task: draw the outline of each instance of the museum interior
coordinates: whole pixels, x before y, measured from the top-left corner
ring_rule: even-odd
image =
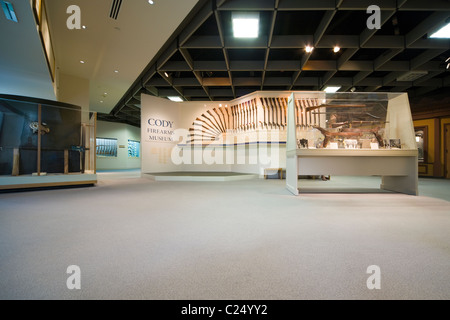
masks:
[[[0,0],[0,34],[5,44],[0,51],[0,262],[0,299],[298,300],[311,299],[375,299],[383,300],[450,299],[450,69],[450,0],[132,0]],[[81,274],[81,283],[70,285],[71,271]],[[372,284],[371,269],[382,275]]]

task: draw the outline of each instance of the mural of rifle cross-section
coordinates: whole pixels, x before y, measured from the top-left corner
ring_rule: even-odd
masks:
[[[287,124],[287,108],[288,98],[282,97],[260,97],[256,98],[252,98],[230,106],[210,109],[199,116],[194,120],[190,132],[190,143],[208,143],[216,140],[225,134],[235,134],[251,132],[260,130],[265,131],[285,131]],[[314,98],[296,99],[296,126],[304,128],[316,126],[320,126],[320,106],[319,99]]]

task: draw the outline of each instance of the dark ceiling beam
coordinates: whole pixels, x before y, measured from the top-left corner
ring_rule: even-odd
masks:
[[[306,63],[302,69],[305,71],[333,71],[337,70],[337,65],[336,61],[328,60],[311,60],[306,62]]]
[[[264,79],[264,83],[263,86],[290,86],[292,81],[291,77],[269,77]]]
[[[411,97],[420,96],[428,93],[441,88],[442,87],[419,87],[421,88],[417,88],[411,91],[410,94]]]
[[[189,66],[185,61],[168,61],[168,62],[158,69],[158,71],[167,72],[186,71],[190,71],[192,70]]]
[[[216,0],[216,7],[220,7],[228,0]]]
[[[302,57],[302,58],[298,67],[299,67],[292,77],[292,80],[291,85],[289,88],[291,91],[296,82],[309,59],[312,53],[305,53]]]
[[[203,80],[203,84],[205,87],[218,86],[230,86],[231,84],[229,77],[217,77],[215,78],[204,78]]]
[[[266,71],[293,71],[298,70],[298,66],[301,64],[301,60],[272,60],[267,62]]]
[[[337,68],[340,69],[341,69],[343,65],[347,63],[351,58],[358,50],[357,48],[347,48],[342,54],[337,61]]]
[[[264,60],[258,61],[251,60],[233,61],[234,60],[230,61],[230,69],[233,71],[263,71],[264,69]]]
[[[313,44],[314,48],[317,47],[318,44],[322,42],[325,32],[330,24],[336,13],[338,9],[341,5],[343,2],[343,0],[339,0],[335,2],[336,8],[333,10],[326,11],[317,28],[313,38],[314,40]],[[337,67],[335,70],[329,71],[326,75],[322,80],[323,86],[325,85],[327,81],[331,79],[337,71]],[[335,43],[330,45],[334,46],[333,47],[337,45],[337,43]],[[291,87],[291,89],[295,82],[294,80]]]
[[[337,11],[343,2],[343,0],[336,0],[334,4],[335,6],[332,10],[326,11],[319,24],[313,37],[313,42],[306,45],[312,45],[314,48],[321,40],[324,35],[326,30],[331,22]],[[309,58],[311,57],[312,53],[304,54],[301,62],[301,66],[300,70],[295,73],[292,79],[291,85],[289,89],[290,90],[292,89],[301,73],[305,68],[308,63]],[[334,70],[330,68],[330,71],[336,72],[336,65]]]
[[[292,49],[303,48],[308,45],[312,44],[314,40],[313,35],[275,35],[272,37],[272,41],[270,45],[272,49],[276,48],[277,49]]]
[[[214,36],[193,36],[186,42],[185,42],[183,46],[180,46],[180,48],[193,49],[218,49],[224,47],[222,46],[220,37]]]
[[[233,79],[236,86],[261,86],[262,80],[262,78],[258,77],[237,77]]]
[[[159,96],[158,89],[155,87],[150,85],[146,85],[145,87],[149,93],[155,96]]]
[[[316,44],[315,45],[316,48],[333,48],[337,45],[338,45],[342,48],[360,48],[359,37],[360,36],[342,35],[326,35]]]
[[[150,79],[157,73],[156,66],[157,65],[152,65],[148,71],[145,74],[142,78],[141,82],[144,87]]]
[[[403,51],[405,49],[391,49],[378,56],[374,61],[374,68],[375,72],[377,70],[386,63]]]
[[[256,1],[252,0],[227,0],[227,1],[217,8],[217,10],[224,11],[230,11],[249,10],[264,11],[273,10],[274,6],[274,1],[272,0],[260,0]]]
[[[194,61],[194,71],[228,71],[227,66],[225,61]]]
[[[415,49],[450,49],[450,41],[447,39],[434,39],[426,38],[428,39],[421,38],[410,45],[408,48]]]
[[[193,77],[191,78],[174,78],[173,81],[173,85],[176,86],[188,86],[186,87],[195,86],[200,86],[201,84],[198,80],[197,78]]]
[[[411,63],[411,69],[414,70],[418,68],[430,60],[438,56],[446,51],[446,49],[431,49],[424,52],[418,56],[412,59],[410,63]]]
[[[405,43],[407,47],[408,47],[418,40],[428,32],[433,29],[439,26],[444,24],[446,19],[450,16],[450,12],[446,11],[438,11],[433,13],[427,18],[420,23],[412,30],[406,35],[405,39]]]
[[[372,71],[361,71],[353,77],[353,84],[354,86],[357,85],[372,73]]]
[[[231,36],[227,37],[224,38],[225,42],[225,47],[228,49],[263,49],[267,48],[268,44],[268,37],[263,35],[261,35],[257,38],[251,39],[253,38],[245,39],[235,38]]]
[[[271,48],[273,40],[273,34],[277,17],[279,1],[280,0],[276,0],[275,3],[275,9],[272,14],[272,17],[270,26],[266,52],[265,51],[264,69],[262,74],[262,78],[260,90],[263,90],[264,82],[265,84],[266,71],[268,64],[270,53]]]
[[[213,11],[212,2],[208,1],[202,8],[194,17],[193,19],[188,25],[180,34],[178,43],[180,47],[184,47],[183,46],[186,42],[197,30],[213,13]]]
[[[416,11],[427,11],[431,10],[436,11],[450,11],[450,2],[446,2],[441,0],[408,0],[408,2],[403,6],[402,6],[401,10]]]
[[[217,8],[215,8],[214,13],[216,21],[216,23],[219,33],[219,37],[220,39],[222,52],[224,57],[229,79],[230,84],[233,95],[233,97],[236,97],[235,93],[235,89],[233,83],[233,79],[230,65],[230,61],[227,49],[225,47],[225,38],[222,26],[222,22],[221,15],[217,10]]]
[[[287,11],[313,10],[334,10],[336,7],[336,0],[318,0],[310,1],[288,0],[281,0],[279,4],[279,10],[282,11],[286,10]]]
[[[414,58],[409,62],[410,66],[410,70],[416,70],[430,60],[437,56],[446,51],[447,50],[437,49],[431,49],[424,52],[418,56]],[[399,77],[408,73],[409,71],[405,72],[392,72],[386,76],[385,75],[384,81],[384,85],[388,85],[393,81]]]
[[[376,0],[378,1],[370,0],[345,0],[343,4],[341,5],[340,9],[343,10],[367,10],[368,7],[372,5],[377,5],[379,6],[381,10],[396,10],[397,8],[397,1],[395,0]]]
[[[177,51],[178,49],[178,45],[176,40],[174,40],[167,49],[163,53],[160,57],[157,62],[157,69],[161,71],[161,67],[163,67]]]
[[[201,76],[201,72],[195,71],[194,70],[194,61],[188,50],[184,48],[179,48],[179,50],[184,59],[193,73],[198,83],[199,84],[200,84],[206,96],[207,95],[208,97],[208,91],[203,85],[203,77]]]
[[[358,86],[382,86],[383,84],[383,78],[379,77],[368,77],[358,82]],[[356,84],[354,81],[353,86],[357,85]]]

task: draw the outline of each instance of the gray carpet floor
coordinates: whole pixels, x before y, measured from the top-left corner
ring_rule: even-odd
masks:
[[[397,299],[450,299],[450,180],[420,179],[420,197],[387,193],[304,193],[296,198],[284,189],[285,181],[260,179],[232,182],[155,182],[141,177],[135,172],[100,173],[100,181],[97,187],[4,194],[0,194],[0,299]],[[358,178],[332,177],[330,181],[300,181],[307,187],[363,187],[375,190],[379,185],[377,178]],[[67,290],[67,268],[70,264],[81,267],[81,290]],[[369,275],[366,271],[369,265],[378,265],[381,271],[381,290],[369,290],[365,284]]]

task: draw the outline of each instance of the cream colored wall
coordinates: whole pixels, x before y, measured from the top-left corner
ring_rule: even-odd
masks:
[[[126,124],[98,121],[97,124],[97,138],[108,138],[117,139],[118,146],[125,146],[125,148],[118,148],[117,157],[101,157],[97,156],[97,170],[109,170],[132,169],[136,169],[141,168],[142,146],[141,147],[140,158],[128,158],[128,140],[141,141],[141,135],[140,128],[134,127]]]
[[[88,79],[86,79],[62,73],[58,73],[57,82],[56,97],[58,101],[79,106],[82,108],[83,113],[82,117],[82,121],[86,123],[89,119],[90,101],[90,83]]]

